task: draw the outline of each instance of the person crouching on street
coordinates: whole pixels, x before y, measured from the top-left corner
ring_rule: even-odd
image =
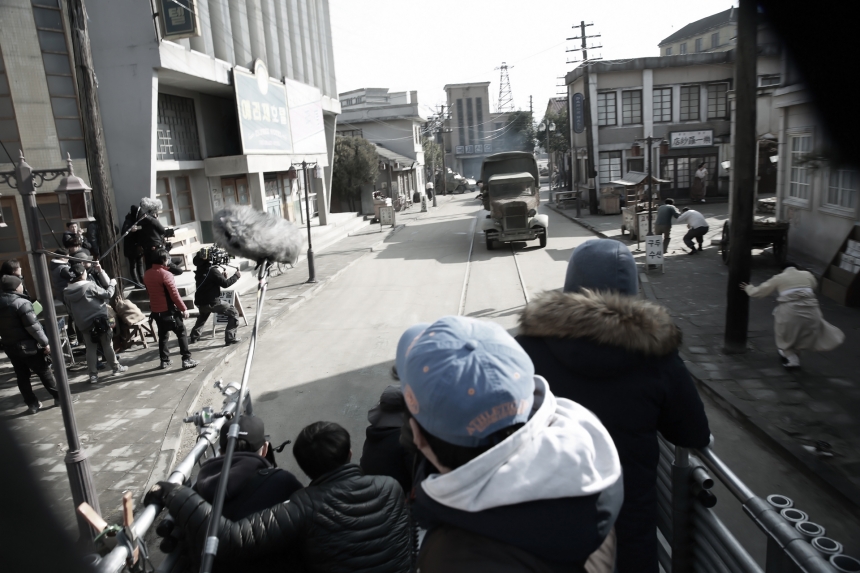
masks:
[[[238,269],[230,278],[226,278],[224,274],[218,266],[213,266],[205,255],[205,250],[201,249],[194,258],[196,288],[194,302],[199,311],[199,315],[191,332],[190,343],[196,343],[200,338],[202,328],[212,313],[225,315],[228,321],[225,333],[225,345],[238,344],[242,340],[237,337],[238,313],[234,306],[223,302],[220,298],[222,288],[229,288],[242,276]]]
[[[36,374],[45,388],[54,399],[54,405],[59,406],[59,399],[55,380],[47,359],[50,354],[50,347],[48,339],[34,312],[33,306],[28,297],[23,294],[23,280],[15,275],[3,275],[0,279],[2,290],[0,294],[0,338],[2,338],[4,351],[9,358],[16,376],[19,390],[28,408],[29,414],[36,414],[43,406],[34,393],[30,381],[31,374]]]
[[[687,223],[688,231],[683,238],[683,242],[691,249],[688,254],[692,255],[703,250],[704,237],[710,229],[706,219],[700,212],[684,207],[682,213],[677,220],[678,223]],[[698,243],[698,252],[694,243],[694,238]]]
[[[144,272],[144,283],[149,297],[152,314],[157,326],[159,346],[160,369],[168,369],[171,365],[168,348],[169,333],[173,332],[177,337],[182,358],[182,369],[195,368],[199,363],[191,358],[186,329],[183,319],[188,318],[189,314],[186,306],[182,300],[176,287],[173,275],[168,269],[171,255],[165,250],[158,250],[154,256],[154,264]]]
[[[801,270],[793,263],[787,263],[782,272],[757,287],[746,283],[741,283],[740,288],[753,298],[761,298],[777,292],[777,305],[773,312],[774,320],[774,331],[777,349],[783,364],[787,368],[800,368],[800,362],[798,352],[802,350],[830,351],[843,343],[845,336],[841,330],[824,320],[814,290],[818,284],[811,272]]]
[[[312,480],[308,486],[292,494],[288,501],[238,520],[222,518],[216,563],[221,571],[248,571],[247,559],[281,559],[281,571],[293,571],[286,565],[299,555],[306,570],[318,573],[339,572],[406,573],[411,570],[411,530],[404,492],[391,476],[366,476],[357,465],[350,463],[352,456],[349,433],[336,423],[320,421],[305,427],[294,442],[293,454],[300,467]],[[146,496],[144,503],[159,502],[167,508],[195,548],[194,554],[200,555],[205,542],[212,506],[190,488],[160,481]]]
[[[116,286],[116,279],[108,279],[107,274],[98,266],[94,267],[93,272],[102,273],[101,281],[108,281],[107,290],[98,285],[96,281],[88,280],[88,273],[83,263],[75,262],[69,269],[72,281],[63,293],[64,303],[82,336],[85,344],[88,371],[90,383],[98,383],[98,348],[100,343],[106,361],[111,368],[114,375],[119,375],[126,371],[127,367],[120,364],[115,354],[112,343],[113,332],[108,320],[108,301],[113,297]]]
[[[470,571],[582,571],[586,562],[609,535],[624,499],[619,456],[610,435],[594,414],[575,402],[554,396],[546,380],[536,374],[530,357],[502,327],[494,323],[450,315],[433,323],[414,325],[400,337],[396,361],[414,443],[426,459],[415,478],[413,514],[419,525],[427,530],[417,562],[421,573],[454,573]]]

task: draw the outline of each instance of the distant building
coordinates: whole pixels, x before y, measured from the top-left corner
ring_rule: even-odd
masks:
[[[510,121],[511,113],[494,113],[490,111],[488,88],[491,82],[478,82],[476,83],[452,84],[446,85],[448,117],[445,122],[444,145],[447,167],[468,178],[479,179],[483,158],[494,153],[511,149],[522,142],[521,134],[513,132]],[[520,144],[516,149],[523,149]]]
[[[688,24],[661,41],[658,46],[661,56],[683,55],[696,53],[715,52],[731,50],[736,46],[737,24],[737,12],[733,7],[729,9]]]
[[[363,88],[339,94],[342,112],[338,119],[337,135],[361,137],[377,145],[380,164],[380,171],[376,182],[362,188],[362,212],[372,213],[372,191],[382,190],[385,196],[394,198],[399,192],[411,196],[417,191],[423,193],[425,184],[424,157],[422,142],[422,126],[428,121],[420,114],[417,91],[389,93],[387,88]]]

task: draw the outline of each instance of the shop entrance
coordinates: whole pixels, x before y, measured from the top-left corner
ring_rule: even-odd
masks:
[[[662,186],[661,193],[661,198],[689,198],[694,176],[699,164],[704,161],[708,172],[708,181],[707,194],[713,196],[717,194],[717,176],[718,168],[717,161],[718,155],[705,155],[666,157],[661,157],[661,176],[665,179],[670,179],[672,183]]]
[[[222,178],[221,183],[223,198],[223,202],[225,206],[238,205],[250,205],[250,197],[248,187],[247,178],[242,177],[240,178]]]

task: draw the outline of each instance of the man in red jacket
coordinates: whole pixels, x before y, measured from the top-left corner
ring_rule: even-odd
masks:
[[[168,269],[170,258],[169,253],[163,249],[156,253],[153,264],[144,274],[144,281],[150,301],[152,316],[157,324],[159,344],[160,364],[160,369],[167,369],[171,364],[167,347],[170,331],[174,332],[178,338],[183,370],[198,366],[198,362],[192,359],[185,326],[183,320],[189,316],[186,306],[182,300],[176,287],[172,274]]]

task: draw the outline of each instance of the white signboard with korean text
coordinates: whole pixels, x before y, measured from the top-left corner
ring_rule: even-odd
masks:
[[[258,154],[287,153],[293,151],[293,140],[291,136],[290,119],[284,85],[276,80],[270,79],[265,65],[259,59],[255,64],[253,74],[234,68],[233,72],[242,144],[244,154]]]
[[[646,265],[664,265],[663,246],[663,236],[660,235],[645,236],[646,252]]]
[[[326,154],[327,150],[324,127],[321,92],[318,88],[289,79],[285,79],[285,85],[288,103],[294,153],[307,154]]]
[[[713,130],[701,130],[695,131],[670,132],[670,147],[673,149],[678,149],[702,147],[708,147],[714,145]]]

